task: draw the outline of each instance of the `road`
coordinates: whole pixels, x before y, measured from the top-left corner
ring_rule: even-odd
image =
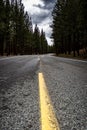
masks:
[[[40,103],[38,77],[38,73],[43,73],[46,84],[49,94],[54,110],[57,120],[60,126],[60,130],[87,130],[87,61],[73,60],[71,59],[55,57],[50,55],[39,55],[41,56],[35,55],[30,56],[26,55],[28,56],[16,56],[12,57],[0,58],[0,130],[41,130],[40,113],[40,106],[39,108]]]

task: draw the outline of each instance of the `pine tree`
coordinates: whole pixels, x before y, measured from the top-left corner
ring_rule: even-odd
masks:
[[[79,9],[77,10],[79,10],[78,13],[79,11],[78,16],[78,20],[77,18],[78,22],[78,26],[80,41],[82,49],[83,48],[85,48],[85,53],[87,53],[87,1],[86,0],[80,1],[82,0],[78,0]]]
[[[24,48],[25,44],[24,39],[24,33],[25,29],[24,20],[24,7],[22,3],[21,4],[21,0],[20,0],[19,7],[19,12],[18,25],[18,35],[17,33],[18,37],[18,41],[19,53],[23,55],[24,53]]]
[[[57,0],[57,2],[56,3],[52,14],[53,18],[53,24],[51,26],[53,31],[52,33],[52,37],[54,40],[55,47],[56,51],[56,54],[61,53],[65,53],[66,55],[67,51],[69,55],[73,50],[73,54],[75,57],[75,55],[76,50],[79,56],[79,49],[81,48],[80,43],[80,33],[81,33],[80,29],[82,25],[82,23],[80,17],[84,22],[87,21],[80,16],[82,15],[78,13],[81,12],[82,10],[80,5],[80,12],[79,10],[79,0]],[[85,24],[84,24],[83,25],[87,25]]]
[[[6,49],[5,47],[6,50],[6,54],[9,55],[10,55],[10,4],[9,0],[6,0],[5,11],[5,43]]]
[[[40,47],[40,51],[41,49],[40,53],[43,54],[47,53],[48,49],[48,44],[46,39],[45,32],[44,33],[42,28],[41,33],[40,40],[41,38]]]
[[[6,54],[7,55],[14,55],[21,54],[21,55],[25,54],[29,54],[36,53],[36,54],[41,53],[41,43],[40,45],[41,39],[41,35],[39,29],[36,24],[35,29],[33,33],[32,21],[28,13],[29,12],[25,12],[23,2],[22,4],[22,0],[1,0],[0,5],[0,10],[1,14],[0,19],[0,55]],[[44,47],[43,52],[44,54],[47,50],[47,42],[45,37],[45,33],[43,33],[43,41]]]
[[[3,55],[4,51],[4,40],[5,26],[5,20],[4,22],[5,18],[5,8],[3,0],[1,0],[0,3],[0,54]]]
[[[53,25],[51,25],[51,26],[53,30],[52,37],[54,40],[55,48],[57,56],[59,52],[60,53],[63,52],[63,41],[62,41],[63,39],[64,28],[63,21],[64,21],[63,18],[63,12],[62,14],[63,9],[62,11],[64,5],[64,1],[63,0],[61,1],[62,0],[57,0],[56,4],[52,13],[53,19]],[[62,46],[61,47],[61,42],[62,42]]]
[[[33,52],[36,54],[40,53],[40,32],[38,27],[36,23],[33,36]]]
[[[31,19],[28,14],[28,12],[26,12],[25,15],[25,31],[23,32],[25,32],[24,36],[25,48],[25,54],[32,54],[32,52],[33,46],[32,48],[33,35],[32,23]]]

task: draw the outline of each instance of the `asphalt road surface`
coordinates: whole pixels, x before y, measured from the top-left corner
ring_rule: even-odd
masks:
[[[49,55],[35,55],[31,56],[17,56],[4,58],[0,58],[0,130],[41,130],[40,113],[39,93],[38,80],[38,74],[39,72],[43,73],[47,88],[53,105],[57,120],[58,120],[60,126],[60,130],[87,130],[87,61],[74,60],[65,58],[60,58]]]

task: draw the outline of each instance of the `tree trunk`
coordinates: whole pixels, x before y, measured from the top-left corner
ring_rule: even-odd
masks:
[[[76,56],[75,53],[75,49],[73,52],[73,56],[75,57]]]
[[[79,57],[79,50],[77,50],[77,53]]]
[[[3,53],[4,49],[4,39],[3,35],[0,35],[0,53],[2,57],[3,55],[4,51]]]

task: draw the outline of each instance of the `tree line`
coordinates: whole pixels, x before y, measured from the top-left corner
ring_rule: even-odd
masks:
[[[87,0],[57,0],[52,13],[53,19],[52,26],[51,24],[52,32],[52,38],[54,39],[54,43],[55,49],[57,55],[61,53],[70,54],[73,52],[73,54],[75,57],[77,53],[79,57],[79,53],[81,49],[83,49],[85,50],[84,53],[85,54],[87,55]]]
[[[23,2],[22,4],[22,0],[1,0],[0,3],[0,55],[13,55],[34,54],[43,54],[48,52],[50,47],[49,46],[46,39],[45,32],[43,32],[43,28],[40,33],[40,31],[37,25],[36,24],[33,32],[33,27],[31,18],[28,13],[29,12],[25,12]]]

